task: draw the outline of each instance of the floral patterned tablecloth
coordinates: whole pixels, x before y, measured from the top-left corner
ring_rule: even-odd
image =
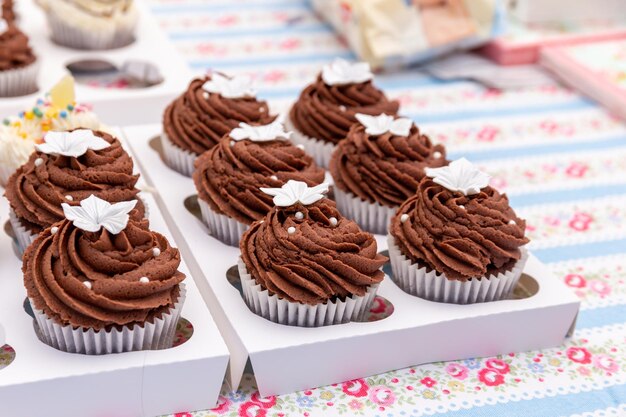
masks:
[[[175,417],[364,415],[381,417],[434,415],[443,416],[626,416],[626,192],[626,126],[594,104],[571,91],[552,86],[512,91],[493,91],[469,82],[438,82],[414,70],[377,77],[377,84],[402,103],[402,112],[415,119],[428,134],[447,146],[452,157],[464,155],[493,175],[493,185],[507,192],[515,209],[527,220],[532,250],[582,299],[582,307],[575,335],[562,346],[552,349],[453,362],[423,365],[325,387],[271,398],[260,398],[249,373],[240,391],[223,393],[218,407],[207,411],[178,413]],[[260,96],[269,100],[276,111],[284,110],[324,63],[336,56],[352,58],[352,54],[324,23],[317,19],[304,0],[151,0],[152,11],[194,71],[215,68],[233,74],[250,74],[257,80]]]

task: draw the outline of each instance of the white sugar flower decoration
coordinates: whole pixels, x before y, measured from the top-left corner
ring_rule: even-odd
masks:
[[[372,116],[359,113],[355,115],[355,116],[360,123],[366,128],[365,132],[370,135],[374,136],[378,136],[383,134],[389,132],[397,136],[408,136],[413,123],[412,120],[405,118],[401,118],[395,119],[394,116],[388,115],[383,113],[377,116]]]
[[[231,78],[226,77],[218,73],[211,74],[211,79],[204,83],[202,89],[208,92],[221,95],[223,97],[233,99],[247,97],[256,97],[256,92],[253,88],[251,78],[246,76],[235,76]]]
[[[6,20],[2,18],[0,18],[0,34],[2,34],[8,31],[9,26]]]
[[[49,131],[44,138],[44,143],[35,145],[36,149],[41,152],[48,154],[57,154],[72,157],[78,157],[84,155],[89,149],[94,150],[101,150],[111,146],[107,141],[95,135],[92,130],[81,129],[70,132]]]
[[[490,176],[477,168],[465,158],[461,158],[452,162],[447,166],[439,168],[426,168],[425,172],[427,176],[433,178],[434,182],[452,191],[457,191],[467,196],[480,193],[481,189],[489,185]]]
[[[79,206],[71,206],[64,202],[62,206],[66,219],[72,221],[75,226],[83,230],[91,232],[97,232],[103,227],[113,234],[117,234],[126,228],[129,218],[129,212],[137,205],[137,200],[115,203],[112,204],[93,195],[81,201]]]
[[[269,195],[274,196],[273,201],[276,206],[287,207],[295,204],[299,202],[304,205],[310,205],[324,198],[324,194],[328,192],[329,187],[329,183],[323,183],[313,187],[308,187],[306,183],[301,181],[290,180],[280,188],[260,188],[261,191]]]
[[[337,58],[331,64],[323,66],[322,73],[322,78],[325,84],[332,86],[333,85],[337,85],[357,83],[362,83],[374,79],[369,64],[363,62],[351,63],[341,58]]]
[[[229,135],[231,138],[237,141],[247,139],[254,141],[269,141],[281,138],[287,139],[291,136],[292,132],[287,132],[284,130],[284,126],[280,121],[276,120],[270,124],[258,126],[254,126],[243,122],[240,123],[238,128],[232,130]]]

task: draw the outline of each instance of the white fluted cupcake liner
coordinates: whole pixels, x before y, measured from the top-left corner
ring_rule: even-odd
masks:
[[[34,93],[38,90],[37,83],[39,68],[39,62],[38,60],[33,63],[21,68],[0,71],[0,97],[12,97],[25,95]]]
[[[9,214],[9,220],[15,236],[18,253],[21,256],[29,245],[37,238],[38,234],[31,231],[24,227],[18,217],[15,213],[11,207]]]
[[[163,152],[163,156],[167,165],[178,172],[186,176],[191,177],[195,169],[194,164],[198,156],[194,153],[183,149],[175,145],[163,131],[161,137],[161,141]]]
[[[388,232],[390,219],[395,213],[398,207],[390,207],[375,203],[365,201],[353,194],[345,192],[334,186],[334,198],[337,204],[337,207],[344,216],[353,220],[363,229],[371,233],[380,234],[387,234]]]
[[[242,235],[249,227],[249,226],[225,215],[216,212],[210,207],[208,203],[199,198],[198,199],[198,203],[200,207],[203,220],[208,227],[212,235],[222,242],[231,246],[238,247]]]
[[[310,305],[292,302],[279,298],[276,294],[270,295],[268,290],[262,288],[248,272],[243,260],[239,257],[238,264],[238,269],[244,295],[244,299],[249,308],[256,314],[276,323],[293,326],[306,327],[317,327],[345,323],[352,321],[363,321],[365,315],[370,309],[378,288],[379,284],[369,286],[364,296],[355,296],[347,297],[344,301],[338,300],[317,305]]]
[[[528,252],[526,248],[520,248],[522,256],[510,271],[493,276],[485,277],[463,281],[449,279],[444,275],[433,270],[428,273],[426,268],[414,263],[404,255],[396,244],[394,236],[388,235],[389,256],[393,273],[391,279],[405,292],[427,300],[447,303],[462,304],[467,304],[500,300],[507,298],[515,287],[522,273],[528,257]]]
[[[98,28],[77,27],[69,24],[65,19],[58,17],[56,13],[52,12],[47,12],[48,23],[51,31],[51,38],[57,44],[76,49],[85,50],[103,50],[123,47],[132,44],[135,40],[135,23],[129,24],[123,26],[117,25],[107,25],[106,29]]]
[[[30,300],[38,327],[38,335],[43,342],[57,349],[65,352],[92,355],[99,355],[135,351],[165,349],[172,347],[178,322],[180,318],[182,307],[184,303],[186,292],[184,284],[180,284],[180,293],[177,301],[167,313],[163,313],[160,318],[154,318],[152,323],[147,322],[142,325],[136,324],[129,326],[124,326],[120,329],[114,327],[110,331],[79,328],[74,328],[70,325],[60,325],[50,318],[41,310],[35,309],[33,302]]]
[[[290,139],[294,144],[303,146],[306,153],[308,153],[313,158],[317,165],[326,169],[328,168],[332,154],[336,147],[336,145],[332,143],[310,137],[299,132],[292,123],[288,116],[285,121],[285,126],[287,131],[291,131],[293,132]]]

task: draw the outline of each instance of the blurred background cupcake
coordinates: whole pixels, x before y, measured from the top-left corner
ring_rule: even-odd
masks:
[[[393,281],[406,292],[431,301],[464,304],[500,300],[508,297],[522,273],[528,254],[524,246],[528,243],[525,233],[526,222],[517,216],[509,204],[508,198],[489,185],[490,177],[476,168],[465,159],[459,159],[442,168],[426,168],[426,176],[420,181],[417,193],[403,204],[391,221],[388,239]]]
[[[312,155],[318,165],[327,168],[334,148],[347,134],[352,125],[357,122],[356,113],[375,115],[383,114],[396,115],[400,104],[396,101],[388,99],[382,91],[375,87],[372,81],[374,77],[367,63],[352,63],[339,58],[325,66],[314,82],[306,87],[292,107],[286,122],[287,129],[295,131],[292,140],[297,144],[302,144],[307,152]]]
[[[1,10],[0,8],[1,14],[1,18],[10,23],[11,22],[15,22],[17,17],[14,6],[14,1],[12,0],[1,0]]]
[[[18,115],[5,117],[0,124],[0,185],[5,186],[10,175],[26,162],[35,149],[35,144],[42,142],[47,131],[65,131],[80,128],[95,130],[106,130],[89,105],[77,103],[75,99],[74,82],[72,76],[66,76],[50,90],[43,99],[37,100],[33,107],[26,109]]]
[[[342,216],[332,201],[323,196],[328,190],[328,183],[309,188],[305,183],[291,180],[280,188],[262,189],[273,197],[274,206],[264,219],[254,223],[242,237],[240,244],[241,256],[238,267],[245,300],[249,308],[256,314],[276,323],[295,326],[312,327],[343,323],[362,319],[371,306],[379,284],[385,276],[381,269],[387,258],[377,253],[377,243],[372,234],[362,231],[355,222]]]
[[[118,48],[131,44],[135,39],[135,32],[139,15],[133,0],[35,0],[45,11],[51,32],[51,38],[55,43],[75,49],[96,50]]]
[[[420,180],[424,177],[424,169],[428,167],[440,167],[447,164],[445,149],[443,145],[433,145],[428,136],[421,133],[419,129],[410,119],[398,118],[384,114],[373,116],[357,114],[358,123],[354,124],[344,140],[340,141],[332,155],[329,168],[335,183],[334,195],[338,208],[345,216],[354,220],[365,230],[379,234],[387,234],[390,218],[405,200],[415,194]]]
[[[163,118],[163,131],[161,137],[165,161],[169,167],[186,176],[191,176],[194,168],[194,162],[199,155],[215,146],[219,140],[242,122],[250,124],[265,125],[274,121],[277,117],[270,114],[268,105],[265,101],[257,100],[250,78],[244,77],[229,77],[219,73],[192,80],[186,91],[166,108]]]
[[[276,121],[269,125],[251,126],[243,123],[227,135],[214,147],[200,156],[196,161],[196,167],[193,177],[198,194],[198,200],[204,220],[213,235],[226,244],[236,246],[242,234],[253,221],[263,218],[273,206],[272,198],[259,189],[263,187],[280,187],[289,180],[299,180],[310,186],[321,184],[324,180],[325,171],[316,165],[312,158],[288,140],[291,132],[285,132],[282,124]]]
[[[131,157],[122,147],[118,139],[104,132],[87,130],[75,130],[71,132],[48,132],[43,143],[36,145],[37,149],[24,164],[10,177],[5,190],[5,195],[10,205],[10,221],[18,243],[18,248],[22,253],[42,230],[64,218],[62,204],[77,205],[92,194],[109,202],[131,201],[139,199],[138,194],[140,190],[134,187],[140,176],[134,173],[134,166]],[[145,207],[140,199],[134,212],[134,216],[140,219],[144,217]]]
[[[0,20],[0,97],[9,97],[25,95],[33,93],[37,90],[37,78],[39,67],[38,61],[30,46],[28,37],[22,32],[18,28],[12,20],[8,20],[3,17]]]
[[[175,330],[185,298],[184,274],[177,270],[181,261],[179,251],[171,246],[165,237],[149,229],[148,219],[135,220],[129,214],[138,201],[123,202],[111,204],[92,195],[81,202],[80,207],[63,204],[64,219],[45,229],[28,249],[23,258],[24,283],[36,320],[40,339],[45,343],[64,352],[88,354],[105,354],[141,350],[164,349],[172,346]]]

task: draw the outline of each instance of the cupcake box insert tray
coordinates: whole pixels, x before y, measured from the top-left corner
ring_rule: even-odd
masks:
[[[155,64],[164,80],[159,84],[144,88],[105,88],[76,83],[76,96],[79,103],[93,104],[95,112],[106,125],[125,125],[141,123],[154,123],[160,120],[164,109],[180,92],[184,90],[191,77],[191,73],[188,67],[150,13],[146,2],[140,1],[135,2],[140,13],[135,42],[129,46],[116,49],[100,51],[89,51],[77,50],[57,45],[51,40],[44,12],[31,0],[24,0],[18,3],[20,18],[18,23],[21,30],[27,34],[40,66],[38,82],[39,92],[30,95],[12,98],[0,98],[0,118],[16,114],[34,105],[37,99],[41,97],[68,72],[66,65],[83,60],[105,60],[119,68],[127,61],[144,61]],[[134,64],[132,74],[147,74],[152,77],[153,73]]]
[[[423,363],[487,356],[552,347],[560,344],[573,329],[580,303],[561,281],[552,276],[547,267],[531,255],[524,272],[535,279],[522,279],[534,295],[527,298],[469,305],[440,304],[419,299],[403,292],[388,278],[381,283],[378,294],[394,304],[394,313],[380,321],[365,323],[351,323],[315,328],[294,327],[275,324],[249,311],[239,291],[226,279],[226,272],[237,263],[240,249],[226,245],[207,234],[207,229],[185,206],[185,200],[196,194],[193,181],[168,168],[151,145],[162,129],[158,124],[125,128],[124,133],[141,167],[147,182],[158,190],[156,197],[200,290],[205,297],[230,350],[231,357],[229,378],[234,389],[238,386],[247,360],[251,361],[260,392],[263,396],[281,394],[356,378]],[[379,250],[385,250],[387,245],[385,236],[378,235]]]
[[[0,319],[6,331],[6,342],[16,350],[15,360],[8,366],[0,370],[0,415],[18,417],[48,416],[53,417],[122,417],[155,416],[187,410],[207,409],[215,406],[222,385],[228,362],[228,350],[186,266],[181,262],[180,270],[188,276],[185,282],[187,294],[182,316],[193,324],[194,332],[190,339],[178,347],[160,351],[144,351],[97,356],[64,353],[46,345],[38,340],[33,327],[33,320],[24,310],[26,291],[23,284],[20,261],[13,252],[11,239],[3,230],[0,234],[0,262],[4,274],[0,282]],[[153,197],[144,193],[143,197],[149,206],[151,228],[163,234],[173,243],[172,237]],[[4,226],[8,216],[8,202],[3,198],[0,202],[0,218]]]

